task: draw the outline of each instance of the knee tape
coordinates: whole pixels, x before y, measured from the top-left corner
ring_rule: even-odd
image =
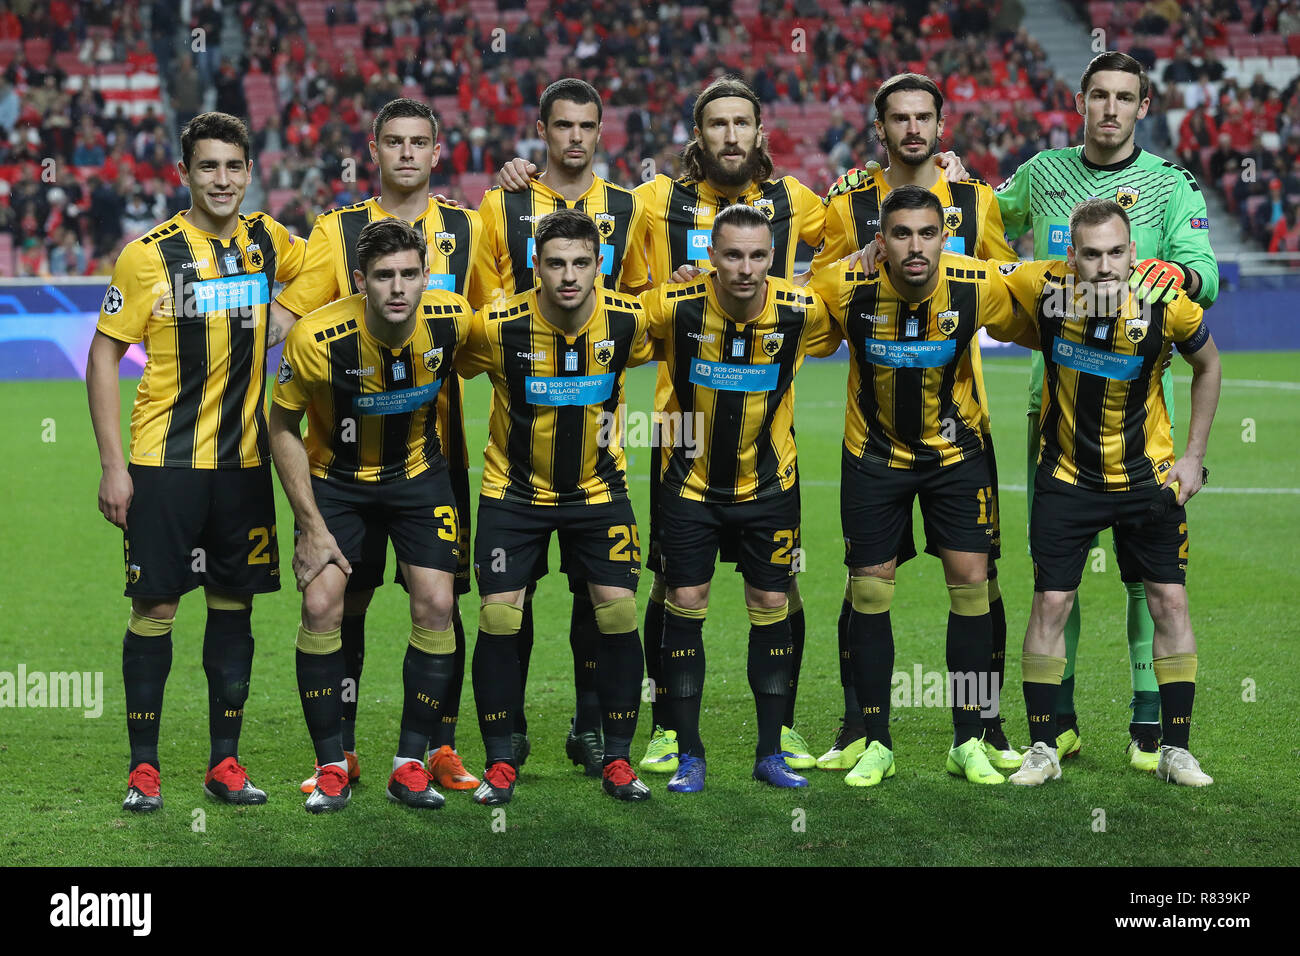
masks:
[[[707,615],[707,606],[696,609],[689,609],[681,607],[668,600],[665,600],[665,608],[667,612],[681,618],[704,620]]]
[[[850,598],[853,610],[863,614],[877,614],[887,612],[891,605],[895,587],[895,581],[871,576],[850,577],[849,586]]]
[[[128,629],[131,633],[141,637],[160,637],[166,635],[172,628],[175,618],[161,619],[147,617],[140,615],[132,608],[129,616]]]
[[[623,635],[637,630],[637,614],[635,598],[631,595],[594,605],[594,611],[598,629],[602,635]]]
[[[418,650],[431,655],[443,655],[455,653],[455,636],[453,631],[450,627],[444,630],[431,630],[412,624],[412,630],[409,639],[409,644]]]
[[[667,587],[662,575],[655,575],[650,594],[650,601],[663,605],[666,600]]]
[[[789,602],[777,608],[767,608],[747,606],[747,612],[751,624],[757,626],[773,625],[787,619],[789,612]]]
[[[500,636],[511,636],[519,632],[522,626],[523,610],[513,605],[501,602],[491,602],[483,604],[480,611],[479,628],[486,634]]]
[[[306,654],[319,655],[325,655],[342,650],[341,627],[325,632],[311,632],[305,626],[300,624],[296,642],[296,648]]]
[[[792,586],[791,591],[787,594],[788,612],[789,615],[794,615],[803,609],[803,605],[801,596],[796,586]]]
[[[990,577],[987,581],[987,590],[988,600],[990,604],[994,603],[1002,598],[999,585],[996,577]]]
[[[1153,668],[1157,683],[1161,685],[1176,682],[1195,682],[1198,661],[1196,653],[1183,653],[1171,655],[1153,660]]]
[[[1022,680],[1026,682],[1054,685],[1059,686],[1062,682],[1066,664],[1066,659],[1035,653],[1023,653],[1022,658]]]
[[[252,606],[252,597],[248,595],[237,595],[215,592],[209,589],[205,589],[205,599],[207,607],[214,610],[233,611],[249,610]]]
[[[950,599],[950,607],[953,613],[959,616],[970,617],[982,616],[989,613],[989,604],[988,581],[984,581],[974,584],[947,585]]]

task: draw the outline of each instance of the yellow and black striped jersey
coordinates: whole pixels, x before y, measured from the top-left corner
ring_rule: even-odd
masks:
[[[1035,340],[1027,318],[1017,313],[995,264],[944,252],[939,259],[939,285],[926,300],[915,303],[891,284],[886,266],[872,274],[828,267],[815,274],[809,287],[821,296],[849,342],[851,358],[845,424],[845,448],[856,457],[870,457],[897,469],[917,469],[946,466],[983,453],[981,394],[972,365],[970,344],[982,326],[997,339],[1029,345]]]
[[[995,191],[990,185],[978,180],[950,183],[940,176],[931,189],[944,205],[945,251],[1000,262],[1017,261],[1018,257],[1008,244]],[[877,170],[870,178],[851,190],[829,198],[827,202],[824,246],[814,258],[812,269],[815,273],[872,242],[879,230],[880,204],[891,190],[882,170]],[[971,359],[983,413],[982,432],[989,435],[989,407],[982,377],[982,359],[977,336],[972,342]]]
[[[360,266],[356,254],[356,240],[367,223],[393,217],[380,204],[377,196],[318,216],[307,243],[306,261],[297,279],[281,292],[276,301],[295,313],[302,316],[338,299],[361,292],[352,273]],[[442,204],[431,198],[425,211],[412,225],[426,239],[430,289],[441,289],[465,296],[475,308],[487,301],[483,292],[471,279],[473,264],[483,244],[484,229],[478,212]],[[468,468],[468,453],[463,414],[463,383],[456,379],[438,390],[438,430],[450,468]]]
[[[1180,291],[1170,304],[1143,305],[1130,295],[1115,316],[1089,316],[1085,301],[1075,293],[1075,274],[1064,261],[1026,261],[999,267],[1012,294],[1032,318],[1045,363],[1045,387],[1040,419],[1040,466],[1058,479],[1096,491],[1124,491],[1161,482],[1174,461],[1171,427],[1161,384],[1162,369],[1174,345],[1187,354],[1196,351],[1210,338],[1201,308]]]
[[[543,182],[532,180],[528,191],[508,192],[497,186],[486,192],[480,210],[485,230],[485,242],[474,262],[475,282],[483,291],[482,302],[508,297],[536,285],[532,264],[536,223],[547,214],[568,207],[586,212],[595,220],[601,239],[600,286],[613,290],[621,288],[639,289],[647,283],[645,243],[646,211],[643,203],[630,191],[594,176],[592,184],[579,199],[570,202]]]
[[[473,312],[465,298],[442,290],[429,290],[422,294],[415,331],[400,348],[391,348],[372,336],[365,321],[366,296],[360,293],[332,303],[296,321],[286,341],[272,400],[284,408],[307,411],[306,447],[313,476],[343,481],[376,483],[415,477],[431,468],[445,467],[433,411],[437,394],[448,381],[455,382],[454,361],[467,336]]]
[[[806,355],[825,356],[834,352],[842,338],[820,298],[785,279],[767,276],[766,305],[759,317],[747,323],[736,322],[718,304],[711,275],[691,283],[662,285],[643,294],[650,335],[659,342],[671,388],[664,410],[662,426],[674,439],[660,442],[664,489],[685,498],[713,503],[739,503],[788,490],[796,481],[796,450],[793,433],[793,381]]]
[[[817,194],[791,176],[751,185],[734,197],[720,194],[704,181],[682,179],[674,180],[661,174],[633,190],[647,205],[647,247],[651,283],[662,285],[683,264],[707,268],[713,220],[720,211],[733,203],[745,203],[760,209],[770,218],[773,227],[774,259],[768,275],[792,279],[799,241],[817,249],[822,240],[826,209]],[[655,393],[655,411],[664,410],[673,385],[662,362],[658,369]]]
[[[775,255],[769,274],[787,279],[792,277],[799,240],[815,249],[822,243],[825,209],[819,196],[792,176],[751,184],[741,193],[730,196],[717,193],[707,182],[682,179],[674,180],[661,174],[633,190],[645,202],[648,224],[647,241],[650,281],[657,285],[664,283],[673,272],[685,264],[707,267],[711,231],[716,214],[731,204],[742,203],[754,206],[765,213],[772,222]]]
[[[1000,261],[1017,261],[1018,257],[1008,244],[995,192],[992,187],[978,180],[949,182],[941,178],[930,188],[944,206],[945,251],[976,258]],[[826,201],[825,243],[813,260],[812,271],[816,272],[864,247],[874,239],[880,228],[880,204],[891,190],[882,170],[876,170],[872,176],[849,191],[831,197]]]
[[[624,369],[649,362],[653,349],[646,333],[645,312],[636,297],[596,287],[596,308],[580,332],[570,335],[552,325],[541,314],[535,289],[508,298],[476,313],[468,342],[457,356],[457,369],[466,379],[487,372],[493,388],[481,495],[490,498],[540,505],[579,503],[598,504],[627,497],[621,407],[623,403]]]
[[[337,299],[359,293],[353,274],[359,267],[356,251],[357,237],[368,223],[394,217],[381,207],[377,196],[317,216],[307,243],[306,260],[297,278],[277,296],[278,303],[298,315],[305,315]],[[484,237],[483,222],[478,212],[442,204],[430,198],[425,212],[410,225],[426,239],[428,247],[429,288],[453,292],[466,298],[476,307],[486,301],[471,283],[472,267]]]
[[[228,242],[191,224],[181,213],[126,246],[119,256],[98,319],[97,330],[121,342],[143,343],[148,358],[137,390],[131,418],[130,462],[134,464],[205,469],[255,467],[270,461],[264,409],[268,309],[273,283],[291,280],[302,268],[306,244],[261,212],[241,216]]]

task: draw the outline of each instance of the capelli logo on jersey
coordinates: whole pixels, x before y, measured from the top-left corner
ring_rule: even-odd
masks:
[[[688,332],[686,336],[702,343],[713,343],[716,339],[716,335],[711,333],[707,334]]]
[[[859,317],[869,323],[876,324],[888,321],[887,317],[883,315],[867,313],[860,313]]]
[[[516,352],[516,357],[531,361],[544,361],[547,357],[547,353],[544,351],[540,351],[536,352]]]
[[[347,375],[353,375],[361,377],[373,375],[375,372],[375,367],[372,365],[364,368],[353,368],[345,370]]]
[[[528,222],[533,223],[537,222],[543,216],[533,215],[522,215],[518,217],[519,221],[524,221]]]
[[[708,216],[713,214],[713,207],[703,206],[695,206],[683,205],[679,208],[683,211],[699,216]]]

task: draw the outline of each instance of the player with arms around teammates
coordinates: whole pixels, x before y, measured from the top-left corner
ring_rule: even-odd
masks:
[[[1167,302],[1143,302],[1126,284],[1138,256],[1128,215],[1117,201],[1092,198],[1076,207],[1069,220],[1071,241],[1065,263],[1037,261],[1002,267],[1014,296],[1034,322],[1046,367],[1041,424],[1042,441],[1029,526],[1036,589],[1022,655],[1024,696],[1032,745],[1012,783],[1034,786],[1061,777],[1057,739],[1058,692],[1065,667],[1065,627],[1094,535],[1112,527],[1122,579],[1128,587],[1142,581],[1155,624],[1153,669],[1160,696],[1162,731],[1156,775],[1170,783],[1201,787],[1212,783],[1188,748],[1198,654],[1190,620],[1185,582],[1189,550],[1185,503],[1200,490],[1207,475],[1203,462],[1221,385],[1221,363],[1201,308],[1180,290]],[[1160,376],[1175,346],[1192,367],[1191,410],[1185,454],[1176,460]]]
[[[318,216],[312,228],[302,272],[272,303],[272,314],[287,323],[340,298],[362,291],[356,280],[358,235],[368,223],[392,218],[411,224],[427,243],[429,287],[467,296],[473,306],[482,303],[468,278],[484,232],[477,213],[448,205],[428,196],[429,173],[439,160],[438,121],[427,105],[407,97],[386,102],[373,119],[370,153],[380,172],[380,195]],[[342,712],[342,736],[351,784],[359,780],[360,768],[356,748],[356,723],[365,645],[365,616],[375,588],[383,583],[388,542],[372,524],[347,586],[341,629],[345,667]],[[437,427],[456,501],[462,565],[457,571],[457,595],[469,591],[470,501],[462,385],[454,376],[437,393]],[[454,747],[465,661],[464,631],[458,604],[452,618],[456,644],[452,685],[442,703],[438,731],[431,743],[429,769],[440,787],[472,790],[479,781],[466,771]],[[315,774],[302,782],[303,792],[312,793],[316,784]]]
[[[670,792],[695,793],[705,789],[705,751],[699,728],[705,669],[703,630],[717,555],[724,540],[736,546],[749,621],[747,673],[755,701],[758,728],[753,779],[778,787],[805,787],[807,779],[793,772],[783,754],[782,731],[792,692],[793,651],[787,594],[800,567],[800,504],[793,416],[793,381],[806,356],[833,354],[841,338],[817,296],[769,273],[774,255],[772,222],[754,206],[734,203],[714,218],[708,252],[715,271],[687,285],[662,285],[643,295],[651,336],[660,341],[671,388],[664,409],[672,420],[699,419],[698,433],[709,437],[699,450],[663,445],[659,507],[661,568],[667,587],[660,667],[680,751],[678,769],[667,786]]]
[[[883,248],[875,241],[880,222],[880,203],[895,186],[916,185],[933,191],[944,207],[945,251],[986,260],[1015,261],[1017,256],[1007,243],[994,189],[979,180],[949,181],[931,159],[943,134],[943,95],[932,79],[909,72],[886,79],[875,94],[876,132],[887,153],[888,167],[861,173],[835,184],[827,198],[826,238],[811,267],[815,274],[862,247],[872,269],[884,256]],[[992,676],[998,694],[1005,683],[1006,611],[998,583],[996,560],[1001,556],[997,471],[987,397],[980,391],[981,431],[993,491],[992,528],[988,581],[992,632]],[[840,676],[846,705],[841,726],[832,748],[817,760],[822,769],[852,769],[868,744],[853,686],[848,634],[851,599],[847,585],[838,625]],[[1000,714],[983,715],[985,753],[996,770],[1016,769],[1021,757],[1007,742]],[[981,354],[977,335],[970,342],[970,359],[976,385],[983,390]],[[916,554],[910,526],[902,532],[900,565]],[[928,527],[926,552],[937,555],[937,545],[930,541]]]
[[[473,684],[488,766],[473,799],[488,806],[512,800],[519,767],[512,742],[513,710],[520,705],[518,637],[526,592],[555,531],[574,573],[586,582],[599,634],[596,674],[603,737],[602,788],[616,800],[648,800],[651,792],[632,770],[629,763],[641,692],[642,652],[637,632],[635,593],[641,569],[640,536],[628,496],[618,410],[624,399],[624,369],[651,360],[644,311],[636,298],[598,287],[601,236],[590,215],[566,208],[546,215],[537,225],[533,268],[538,284],[477,312],[469,340],[457,359],[457,370],[467,378],[487,373],[492,383],[492,400],[473,561],[482,603],[473,662]]]
[[[341,734],[341,693],[345,667],[341,630],[348,574],[373,535],[392,540],[410,597],[411,625],[403,667],[403,711],[388,797],[409,807],[436,809],[444,804],[424,763],[430,740],[438,732],[441,706],[453,684],[456,642],[452,627],[459,545],[455,499],[437,432],[436,395],[454,376],[453,361],[468,332],[472,310],[465,298],[441,289],[429,289],[426,238],[399,219],[387,218],[365,225],[357,240],[357,285],[365,291],[328,305],[297,321],[287,340],[272,400],[270,435],[275,464],[296,519],[294,573],[303,596],[301,624],[296,639],[296,667],[301,701],[319,769],[305,808],[314,814],[342,809],[352,794]],[[304,411],[309,419],[305,445],[299,430]]]
[[[647,287],[645,204],[631,192],[594,175],[593,165],[602,127],[603,106],[599,94],[588,82],[566,77],[549,85],[540,96],[536,130],[546,143],[547,166],[521,190],[490,189],[480,205],[486,233],[482,254],[475,259],[474,283],[485,299],[504,298],[535,286],[533,263],[536,224],[550,212],[571,207],[593,217],[600,235],[601,265],[598,286],[635,294]],[[576,706],[565,746],[567,756],[589,776],[600,777],[604,768],[600,708],[596,679],[596,658],[602,642],[585,581],[569,569],[567,555],[561,555],[561,572],[567,575],[573,602],[569,642],[573,653]],[[517,643],[521,669],[521,694],[525,697],[533,641],[532,584],[526,595]],[[531,748],[522,699],[515,712],[514,743],[516,761],[521,767]],[[536,577],[546,574],[544,551]]]
[[[264,399],[266,349],[284,337],[284,328],[267,316],[273,282],[291,280],[303,264],[305,246],[264,213],[239,214],[251,173],[248,131],[241,119],[213,111],[195,117],[181,132],[180,178],[190,191],[191,207],[125,247],[114,268],[86,363],[89,406],[102,468],[98,504],[106,519],[123,530],[130,617],[123,642],[123,666],[130,758],[126,811],[149,812],[162,808],[158,740],[164,689],[172,661],[172,628],[181,595],[202,585],[208,609],[201,656],[208,684],[210,755],[204,790],[215,799],[236,805],[266,802],[237,759],[254,649],[251,622],[252,595],[279,589],[278,545]],[[129,465],[122,462],[118,366],[130,343],[143,343],[147,357],[131,417]]]
[[[928,538],[942,561],[950,598],[946,642],[954,734],[945,765],[948,772],[978,784],[1002,784],[1006,779],[991,766],[983,744],[982,718],[995,702],[990,680],[992,630],[987,576],[988,556],[994,533],[994,498],[982,431],[981,386],[972,361],[971,341],[983,327],[1000,340],[1033,344],[1028,323],[1016,315],[995,264],[945,252],[944,207],[935,193],[914,184],[893,188],[880,204],[880,242],[886,253],[885,265],[873,274],[829,265],[814,276],[810,288],[821,296],[844,331],[851,350],[841,484],[841,510],[851,606],[848,635],[855,691],[868,743],[845,780],[850,786],[873,787],[896,772],[889,718],[894,646],[890,615],[901,536],[910,523],[914,498],[919,495]]]

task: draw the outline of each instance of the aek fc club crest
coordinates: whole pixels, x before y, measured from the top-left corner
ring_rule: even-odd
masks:
[[[443,347],[435,347],[423,353],[423,363],[425,368],[432,373],[436,373],[440,367],[443,357]]]
[[[961,226],[963,219],[962,208],[955,206],[946,206],[944,209],[944,224],[947,229],[951,231],[955,231]]]
[[[1131,186],[1122,186],[1117,189],[1115,200],[1120,207],[1126,210],[1133,208],[1137,203],[1139,196],[1139,189]]]
[[[1149,319],[1140,318],[1131,318],[1126,321],[1124,330],[1126,338],[1135,344],[1141,342],[1147,333],[1150,324]]]
[[[752,204],[770,220],[774,219],[775,209],[774,202],[770,199],[763,198],[757,200]]]
[[[608,366],[614,357],[615,347],[615,341],[607,339],[595,342],[593,346],[593,356],[596,362],[602,366]]]
[[[245,257],[250,268],[254,271],[262,269],[265,260],[258,244],[250,244],[245,251]]]
[[[604,239],[608,239],[613,235],[616,225],[616,221],[613,215],[606,213],[597,213],[594,217],[596,225],[600,235]]]
[[[939,330],[945,335],[951,335],[956,329],[958,325],[959,313],[954,310],[940,312],[937,317],[937,325]]]
[[[784,335],[780,332],[774,332],[763,336],[761,344],[763,352],[769,356],[775,356],[780,350],[782,346]]]
[[[435,246],[442,255],[447,256],[451,255],[455,251],[456,245],[456,237],[454,233],[448,232],[437,232],[435,235]]]

